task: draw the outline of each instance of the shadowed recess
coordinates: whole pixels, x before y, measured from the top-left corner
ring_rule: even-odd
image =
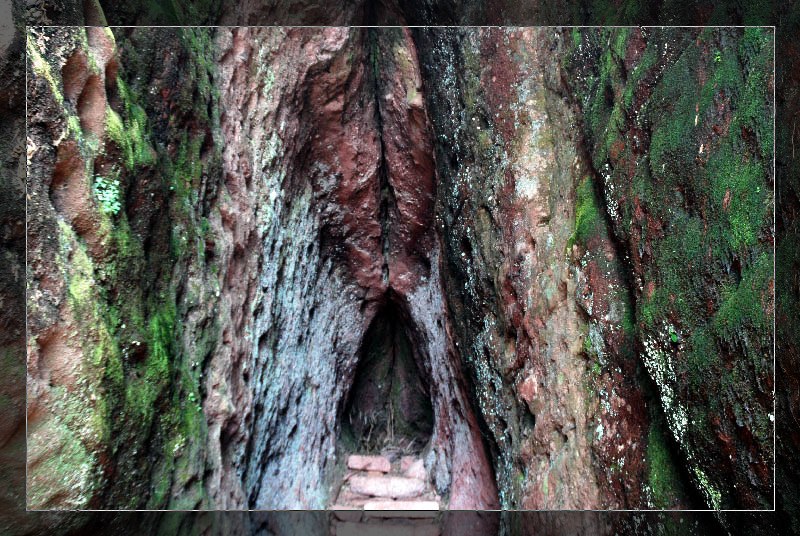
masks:
[[[394,304],[390,302],[374,317],[361,345],[359,362],[354,381],[345,409],[341,438],[346,450],[376,452],[385,447],[393,446],[409,452],[418,452],[430,441],[433,425],[433,411],[427,382],[420,373],[420,353],[413,345],[409,336],[408,325]]]

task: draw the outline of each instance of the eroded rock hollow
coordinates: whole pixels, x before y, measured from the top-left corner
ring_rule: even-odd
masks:
[[[368,501],[376,481],[393,487],[395,500],[411,495],[451,509],[758,508],[772,505],[772,251],[771,34],[767,31],[514,28],[218,28],[212,29],[40,28],[29,33],[28,201],[28,347],[29,503],[30,507],[327,509],[338,500]]]
[[[296,152],[296,168],[287,170],[282,184],[276,185],[276,192],[291,196],[276,218],[275,236],[264,239],[265,248],[279,247],[278,263],[263,262],[260,286],[264,296],[253,322],[258,338],[254,370],[256,407],[246,461],[251,504],[271,508],[325,506],[335,462],[346,456],[334,454],[346,409],[347,424],[359,432],[352,440],[369,442],[361,416],[351,418],[372,395],[364,385],[385,381],[370,352],[402,352],[414,376],[425,375],[424,393],[433,412],[427,466],[441,494],[451,491],[450,502],[470,509],[496,505],[493,478],[463,383],[461,368],[446,330],[446,309],[442,296],[439,243],[432,226],[435,189],[432,147],[415,50],[408,31],[333,30],[307,31],[292,40],[315,39],[314,48],[329,51],[322,62],[317,56],[298,95]],[[474,478],[479,487],[455,491],[452,478]],[[397,338],[385,349],[375,332],[389,329]],[[364,415],[363,420],[381,418],[380,414]],[[287,229],[304,231],[286,236]]]

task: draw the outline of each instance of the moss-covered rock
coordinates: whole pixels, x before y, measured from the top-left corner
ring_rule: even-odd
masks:
[[[773,230],[772,33],[767,27],[742,30],[615,30],[588,32],[580,39],[574,38],[566,63],[584,114],[584,128],[612,229],[629,256],[629,267],[635,283],[637,329],[645,347],[644,360],[660,391],[668,422],[710,507],[770,507],[772,501],[773,427],[772,393],[773,287]]]

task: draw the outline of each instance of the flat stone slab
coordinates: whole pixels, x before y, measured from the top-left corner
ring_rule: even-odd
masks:
[[[332,511],[334,516],[341,521],[357,522],[361,520],[362,514],[362,509],[357,507],[346,505],[341,505],[337,504],[332,506],[329,510]]]
[[[413,463],[419,459],[413,456],[402,456],[400,460],[400,471],[405,473]]]
[[[391,524],[386,522],[372,523],[336,522],[333,531],[336,536],[439,536],[441,532],[437,524],[430,524],[415,526],[410,526],[406,524]]]
[[[417,459],[407,465],[407,466],[403,471],[404,476],[418,479],[425,480],[427,476],[423,460]]]
[[[407,518],[411,519],[416,518],[435,518],[439,511],[439,503],[435,501],[405,501],[401,500],[395,501],[384,500],[380,501],[371,501],[364,504],[364,514],[373,517],[388,517]]]
[[[347,467],[350,469],[360,471],[378,471],[382,473],[389,473],[391,470],[391,464],[389,460],[382,456],[350,455],[348,458]]]
[[[351,490],[346,488],[341,490],[337,499],[336,504],[341,506],[347,505],[361,509],[365,503],[375,500],[372,497],[356,493]]]
[[[370,477],[358,476],[353,476],[350,480],[350,488],[353,492],[374,497],[379,497],[397,499],[405,499],[417,497],[425,491],[425,484],[423,480],[412,478],[393,476]]]

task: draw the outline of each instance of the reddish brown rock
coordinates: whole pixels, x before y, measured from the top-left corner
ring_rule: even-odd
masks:
[[[397,292],[404,294],[420,284],[420,278],[428,276],[426,259],[430,258],[431,249],[434,244],[432,231],[435,184],[432,137],[422,95],[422,83],[415,46],[408,29],[394,29],[381,32],[376,42],[383,69],[378,84],[377,100],[381,119],[382,141],[387,174],[385,209],[388,222],[388,266],[390,285]]]

